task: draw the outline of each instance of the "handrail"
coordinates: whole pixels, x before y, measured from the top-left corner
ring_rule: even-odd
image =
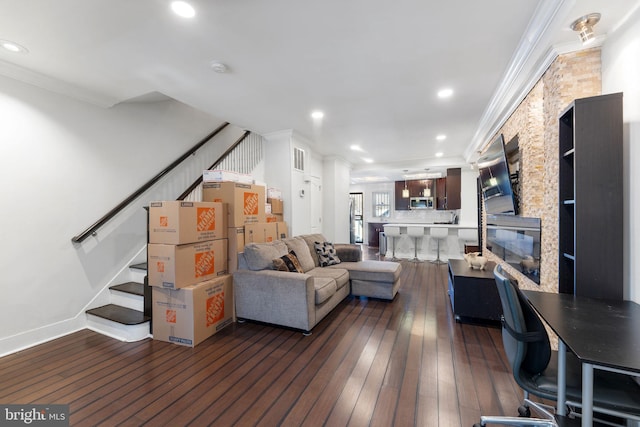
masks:
[[[183,161],[195,153],[200,148],[230,124],[225,122],[205,137],[185,153],[177,159],[133,193],[93,224],[81,233],[71,239],[72,243],[80,243],[90,236],[95,234],[98,229],[110,220],[123,209],[176,167]]]
[[[248,137],[251,132],[246,130],[243,135],[222,154],[208,169],[213,169],[220,163],[241,143]],[[183,200],[196,188],[204,181],[202,175],[187,188],[176,200]]]

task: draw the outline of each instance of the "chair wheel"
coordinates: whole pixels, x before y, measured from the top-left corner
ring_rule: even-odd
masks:
[[[518,409],[519,418],[520,417],[524,417],[528,418],[531,417],[531,411],[529,407],[525,406],[520,406]]]

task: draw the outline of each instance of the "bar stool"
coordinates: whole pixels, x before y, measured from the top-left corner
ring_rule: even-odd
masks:
[[[396,226],[385,226],[384,228],[387,238],[391,237],[392,251],[392,256],[391,260],[394,261],[399,261],[399,259],[395,257],[396,242],[396,238],[398,238],[401,236],[400,231],[400,227]]]
[[[437,256],[435,260],[431,260],[430,262],[436,264],[445,264],[445,262],[440,259],[440,242],[448,237],[448,228],[444,227],[432,227],[430,230],[430,234],[431,238],[437,240]]]
[[[414,258],[409,261],[419,263],[424,262],[418,258],[417,255],[418,239],[424,238],[424,227],[420,226],[407,226],[407,235],[413,238],[414,242]]]

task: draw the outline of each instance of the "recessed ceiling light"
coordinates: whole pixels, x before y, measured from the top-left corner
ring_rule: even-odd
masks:
[[[4,49],[11,52],[16,53],[28,53],[28,49],[14,42],[7,40],[0,40],[0,46]]]
[[[350,149],[353,151],[358,151],[360,152],[365,151],[358,145],[354,145],[356,144],[352,145],[351,144]]]
[[[219,61],[213,60],[210,64],[211,69],[215,72],[218,73],[225,73],[228,71],[228,67],[223,63]]]
[[[438,152],[436,153],[435,154],[436,157],[441,157],[443,156],[443,152]]]
[[[315,111],[311,113],[311,117],[314,119],[322,119],[324,117],[324,113],[321,111]]]
[[[195,9],[188,3],[184,1],[173,1],[171,4],[171,8],[174,13],[181,17],[186,18],[193,18],[195,15]]]
[[[440,98],[448,98],[452,96],[453,94],[453,89],[449,88],[445,88],[438,91],[437,96]]]
[[[436,136],[436,138],[438,141],[442,141],[446,139],[446,135],[442,134],[440,134]]]
[[[363,161],[367,163],[373,163],[374,161],[373,159],[369,158],[362,158]]]

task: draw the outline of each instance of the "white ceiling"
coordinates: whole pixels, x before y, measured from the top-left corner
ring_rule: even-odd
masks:
[[[595,11],[603,15],[595,29],[600,44],[622,21],[639,0],[481,0],[426,1],[422,0],[327,0],[315,2],[299,0],[190,0],[197,13],[194,19],[177,18],[170,10],[168,0],[0,0],[0,38],[22,44],[30,52],[16,55],[0,49],[0,73],[106,107],[121,103],[170,97],[262,135],[290,128],[314,143],[314,150],[324,155],[341,157],[352,164],[354,177],[380,176],[400,180],[403,169],[415,172],[465,164],[492,135],[554,53],[579,48],[576,34],[567,27],[577,17]],[[228,65],[228,73],[215,73],[209,65],[216,59]],[[456,91],[451,99],[440,100],[435,93],[445,86]],[[316,123],[309,115],[315,108],[325,111],[325,118]],[[355,143],[365,151],[361,153],[348,149]],[[437,134],[447,134],[445,142],[436,141]],[[363,158],[373,158],[373,164],[364,163]]]

